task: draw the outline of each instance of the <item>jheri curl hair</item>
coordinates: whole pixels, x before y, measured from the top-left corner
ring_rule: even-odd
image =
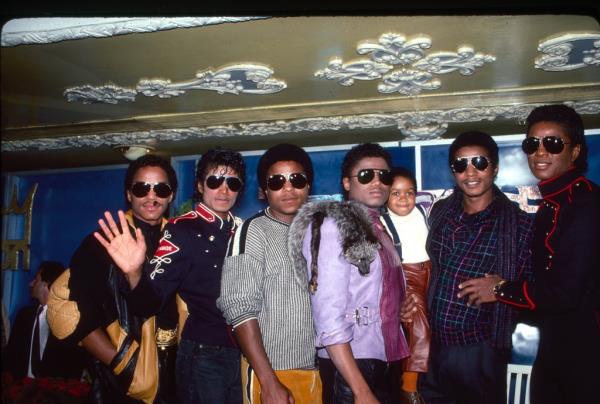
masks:
[[[139,169],[147,167],[158,167],[163,169],[167,175],[168,181],[173,193],[173,197],[175,196],[178,186],[177,176],[172,166],[169,161],[159,156],[150,154],[143,155],[129,164],[125,175],[124,186],[125,198],[127,202],[127,191],[130,190],[133,184],[133,179]]]
[[[498,146],[494,139],[489,134],[478,131],[469,131],[461,133],[457,136],[449,147],[448,160],[449,165],[453,163],[457,152],[460,148],[468,146],[478,146],[484,148],[488,154],[493,166],[497,168],[499,161],[499,155]]]
[[[352,170],[358,162],[364,158],[373,157],[383,158],[389,167],[392,168],[392,159],[390,153],[380,145],[375,143],[364,143],[353,146],[344,157],[341,167],[341,180],[342,182],[344,177],[348,177],[352,174]],[[344,196],[344,200],[348,198],[348,193],[342,186]]]
[[[276,163],[282,161],[294,161],[301,165],[305,174],[306,174],[309,186],[312,187],[313,177],[313,167],[312,162],[307,152],[302,148],[298,146],[290,144],[278,144],[268,149],[260,158],[257,168],[257,178],[261,189],[266,190],[267,177],[267,173],[270,167]]]
[[[568,137],[572,148],[580,144],[580,151],[578,156],[574,163],[575,167],[582,171],[586,171],[588,167],[588,149],[585,138],[583,122],[581,116],[572,108],[562,104],[557,105],[547,105],[538,107],[532,110],[526,120],[526,133],[529,134],[533,125],[540,122],[552,122],[562,127],[565,131]]]
[[[235,171],[240,180],[245,184],[246,178],[246,166],[242,156],[240,153],[233,150],[219,147],[209,150],[203,154],[200,160],[198,161],[196,169],[194,187],[194,198],[196,202],[202,201],[202,195],[198,190],[198,184],[203,184],[209,171],[221,166],[227,167]],[[237,194],[241,195],[243,188]]]

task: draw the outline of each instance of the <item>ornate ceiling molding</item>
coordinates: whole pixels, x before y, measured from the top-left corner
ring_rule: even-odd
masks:
[[[98,86],[86,85],[69,88],[63,92],[69,102],[81,102],[84,104],[103,103],[112,104],[116,104],[120,102],[134,102],[137,93],[135,89],[120,87],[112,84],[108,84],[103,86]]]
[[[226,93],[238,95],[242,93],[249,94],[269,94],[279,92],[287,88],[286,82],[272,77],[274,71],[267,66],[254,63],[228,65],[216,71],[209,70],[199,71],[196,75],[196,79],[184,82],[173,83],[168,79],[141,79],[135,89],[120,87],[110,84],[102,86],[86,85],[68,88],[63,93],[69,102],[81,102],[85,104],[98,103],[105,103],[116,104],[120,101],[133,102],[137,93],[150,97],[169,98],[182,95],[189,90],[210,90],[222,94]]]
[[[444,133],[450,123],[489,121],[500,119],[514,119],[522,122],[534,107],[546,104],[538,103],[522,104],[436,110],[391,113],[320,117],[300,119],[246,123],[177,129],[165,129],[119,133],[109,133],[92,135],[5,141],[1,142],[3,152],[14,152],[34,149],[41,150],[109,146],[133,143],[143,145],[147,144],[159,147],[158,142],[173,142],[193,138],[207,138],[241,136],[249,137],[282,134],[300,134],[304,132],[314,132],[395,127],[405,136],[404,140],[428,140],[438,138]],[[581,114],[600,114],[600,99],[595,100],[564,102]]]
[[[187,28],[227,23],[234,23],[267,18],[271,17],[181,17],[170,18],[166,17],[114,18],[28,18],[9,20],[2,29],[1,46],[13,46],[31,44],[44,44],[72,40],[90,38],[98,38],[135,33],[143,33],[180,28]]]
[[[535,68],[547,71],[567,71],[591,66],[596,67],[600,67],[600,32],[575,32],[553,36],[544,40],[539,43],[537,50],[545,54],[536,58],[534,64]]]
[[[269,94],[279,92],[287,88],[287,82],[270,77],[275,73],[268,66],[252,63],[231,65],[220,69],[215,72],[211,70],[201,71],[196,74],[196,79],[186,82],[171,84],[170,80],[141,80],[137,86],[137,91],[147,96],[157,96],[161,98],[168,98],[183,94],[187,90],[208,90],[215,91],[220,94],[228,93],[238,95],[242,93],[251,94]]]
[[[387,33],[380,36],[378,43],[367,41],[361,41],[357,46],[357,53],[362,55],[370,54],[370,59],[359,59],[344,63],[340,57],[333,57],[326,68],[315,72],[315,77],[330,80],[337,80],[340,85],[349,86],[354,84],[354,80],[373,80],[382,79],[377,88],[380,93],[398,93],[411,96],[417,95],[424,90],[432,90],[439,89],[443,83],[433,75],[447,74],[456,71],[465,76],[473,74],[476,68],[495,61],[495,56],[475,52],[473,48],[466,45],[460,46],[456,52],[442,51],[425,55],[424,49],[430,49],[432,40],[427,36],[415,36],[408,39],[403,34]],[[394,70],[397,65],[408,67]]]

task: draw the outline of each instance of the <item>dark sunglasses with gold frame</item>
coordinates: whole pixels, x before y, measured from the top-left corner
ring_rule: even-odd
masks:
[[[211,189],[217,189],[225,182],[228,188],[233,192],[238,192],[242,188],[243,184],[241,180],[236,176],[219,176],[211,175],[206,178],[205,182],[207,187]]]
[[[463,173],[467,168],[470,163],[474,167],[479,171],[485,171],[490,164],[488,157],[480,155],[475,156],[465,156],[456,158],[450,165],[451,170],[455,173]]]
[[[375,174],[377,174],[381,183],[388,186],[393,183],[393,176],[390,170],[384,169],[380,169],[366,168],[358,171],[357,175],[349,176],[351,178],[356,177],[359,183],[365,185],[373,181],[375,177]]]
[[[572,144],[564,141],[561,137],[555,136],[546,136],[541,138],[530,136],[523,140],[522,145],[522,149],[526,154],[530,155],[536,152],[541,144],[543,144],[544,148],[548,153],[553,154],[560,154],[564,149],[564,144]]]
[[[268,189],[272,191],[277,191],[283,188],[286,182],[289,181],[293,187],[297,189],[301,189],[305,188],[308,183],[307,175],[303,172],[296,172],[298,173],[280,174],[275,174],[268,176],[266,185]]]
[[[172,189],[168,183],[161,182],[157,183],[139,182],[135,182],[132,186],[130,190],[132,194],[136,197],[141,198],[145,197],[149,194],[150,190],[154,191],[157,197],[164,198],[169,197],[172,193]]]

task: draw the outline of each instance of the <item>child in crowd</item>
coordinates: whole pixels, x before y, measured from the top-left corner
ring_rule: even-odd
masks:
[[[418,374],[427,371],[430,337],[430,330],[427,318],[426,303],[426,294],[430,275],[431,263],[425,248],[428,231],[425,211],[421,206],[416,204],[416,180],[414,174],[406,168],[397,167],[392,169],[393,181],[387,206],[382,215],[383,221],[394,242],[401,257],[406,281],[406,299],[413,299],[416,304],[416,310],[411,316],[411,321],[403,323],[409,345],[410,355],[403,363],[402,384],[403,395],[408,403],[423,403],[417,389]]]

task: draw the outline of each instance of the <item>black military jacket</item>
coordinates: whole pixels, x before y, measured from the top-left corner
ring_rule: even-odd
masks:
[[[591,315],[591,309],[600,309],[600,190],[598,186],[584,177],[578,170],[573,169],[559,177],[540,182],[539,186],[543,200],[536,214],[532,253],[532,262],[534,270],[534,281],[529,283],[508,282],[499,288],[497,297],[500,301],[538,311],[542,314],[569,315],[576,311],[588,311]]]
[[[182,332],[182,339],[192,340],[202,344],[220,346],[235,346],[235,340],[221,313],[216,306],[216,301],[219,296],[222,267],[229,239],[240,220],[229,214],[227,220],[222,219],[200,202],[195,209],[169,221],[165,228],[156,252],[144,269],[144,274],[140,282],[127,297],[133,310],[140,315],[148,315],[160,309],[176,291],[188,307],[189,314]]]

